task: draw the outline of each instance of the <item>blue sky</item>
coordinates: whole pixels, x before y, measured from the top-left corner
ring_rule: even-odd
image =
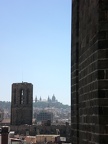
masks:
[[[11,87],[12,83],[20,82],[24,81],[25,82],[29,82],[33,84],[33,94],[34,100],[37,95],[37,98],[47,99],[48,95],[51,99],[53,93],[57,99],[61,102],[65,104],[70,104],[70,62],[71,40],[71,0],[4,0],[0,2],[0,101],[11,101]]]

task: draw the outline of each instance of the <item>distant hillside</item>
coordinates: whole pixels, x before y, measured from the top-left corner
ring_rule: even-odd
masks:
[[[64,109],[71,107],[69,105],[65,105],[59,102],[50,102],[38,101],[39,102],[34,102],[33,105],[35,107],[43,108],[48,107],[63,108]]]
[[[69,105],[65,105],[59,102],[49,102],[40,101],[36,102],[33,102],[33,107],[43,108],[50,107],[60,108],[67,109],[65,108],[70,108],[70,106]],[[3,109],[10,109],[11,105],[11,102],[6,101],[8,102],[4,101],[0,101],[0,108]]]

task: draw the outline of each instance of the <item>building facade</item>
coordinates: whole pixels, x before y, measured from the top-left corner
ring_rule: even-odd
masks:
[[[51,120],[49,121],[53,122],[53,113],[45,111],[43,111],[39,112],[36,116],[36,120],[37,122],[41,122]]]
[[[71,58],[71,87],[72,119],[72,144],[108,144],[108,0],[72,0],[72,31]]]
[[[31,125],[32,123],[33,107],[33,85],[31,83],[23,82],[21,83],[13,83],[12,86],[12,90],[11,105],[11,125],[21,125],[26,124]]]

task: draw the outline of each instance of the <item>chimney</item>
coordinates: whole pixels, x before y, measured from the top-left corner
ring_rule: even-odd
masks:
[[[8,136],[10,129],[8,126],[2,126],[0,129],[0,144],[8,144]]]

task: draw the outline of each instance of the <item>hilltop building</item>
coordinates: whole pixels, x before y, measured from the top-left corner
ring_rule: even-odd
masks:
[[[51,100],[49,96],[48,97],[47,101],[50,102]]]
[[[35,99],[35,103],[38,102],[44,102],[42,101],[51,102],[57,102],[55,95],[53,93],[52,99],[48,96],[47,100],[44,99],[44,101],[41,97],[41,95],[39,99],[39,101],[36,95]]]
[[[35,104],[37,101],[37,95],[35,98]]]
[[[11,105],[11,125],[20,125],[27,124],[31,125],[32,124],[32,120],[33,106],[33,85],[31,83],[23,82],[21,83],[13,83],[12,86],[12,90]]]
[[[52,102],[56,102],[56,98],[54,94],[52,97]]]
[[[108,144],[108,0],[72,0],[72,37],[71,42],[72,40],[71,50],[72,48],[71,55],[71,86],[72,114],[72,144]]]

